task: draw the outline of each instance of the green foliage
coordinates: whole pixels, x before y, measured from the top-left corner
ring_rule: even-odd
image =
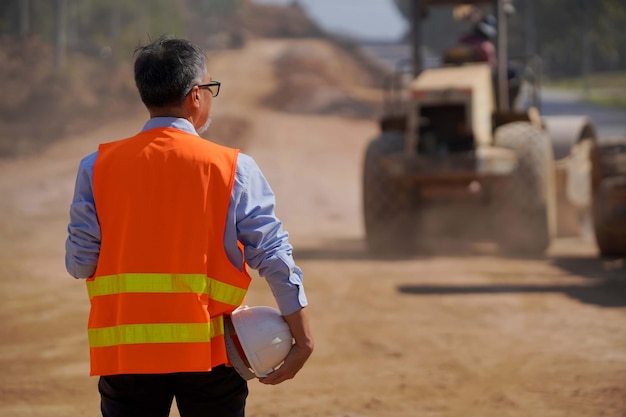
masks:
[[[184,37],[192,33],[198,36],[211,30],[211,19],[218,19],[234,15],[242,4],[243,0],[109,0],[2,0],[0,4],[0,35],[17,37],[22,34],[20,19],[22,8],[26,5],[29,35],[35,35],[53,43],[57,32],[55,13],[62,1],[65,5],[65,35],[69,49],[92,55],[112,55],[118,59],[131,59],[132,51],[137,45],[165,34],[172,34]],[[192,29],[196,25],[200,29]]]
[[[187,0],[188,8],[194,13],[200,14],[204,17],[221,16],[229,15],[235,13],[242,4],[243,0]]]
[[[626,68],[626,13],[626,3],[622,0],[545,0],[540,2],[540,11],[537,15],[537,25],[539,29],[542,47],[541,51],[554,77],[560,75],[566,76],[579,75],[585,70],[585,53],[589,53],[587,71],[600,70],[614,70]]]
[[[622,0],[514,0],[519,12],[523,15],[527,11],[529,2],[533,1],[537,52],[542,56],[548,72],[553,76],[577,76],[586,71],[626,69],[626,2]],[[519,31],[511,37],[521,36],[520,42],[524,42],[525,28],[523,23],[519,22],[515,28]]]
[[[99,53],[109,51],[118,59],[130,58],[135,47],[149,38],[154,38],[166,33],[172,33],[183,35],[182,30],[184,26],[182,16],[177,3],[167,0],[141,0],[130,2],[123,0],[71,0],[68,12],[68,31],[69,45],[84,52]]]
[[[604,55],[612,59],[626,63],[626,29],[626,6],[622,0],[606,0],[599,5],[598,17],[595,20],[595,26],[597,45],[599,51]]]
[[[542,55],[547,73],[553,76],[578,76],[585,72],[617,70],[626,69],[626,0],[512,0],[517,11],[511,18],[509,28],[509,54],[513,56],[525,55],[531,50]],[[426,42],[430,48],[442,43],[445,36],[449,36],[451,27],[447,27],[435,33],[430,33]],[[395,0],[396,4],[405,16],[409,16],[408,9],[411,0]],[[534,39],[533,45],[529,45],[529,40]],[[430,18],[437,17],[432,12]]]
[[[210,33],[225,29],[247,0],[3,0],[0,3],[0,36],[19,37],[27,28],[30,33],[53,43],[58,29],[55,23],[55,11],[63,1],[66,6],[65,30],[68,48],[92,55],[110,54],[119,59],[130,59],[134,46],[167,33],[188,37],[201,42]],[[543,57],[548,74],[554,76],[575,76],[587,71],[626,69],[626,0],[513,0],[518,12],[511,18],[509,34],[511,55],[518,56],[527,54],[529,34],[534,34],[534,49]],[[437,50],[450,43],[450,39],[443,39],[454,30],[449,27],[429,36],[430,47]],[[532,4],[534,11],[534,23],[530,28],[526,16]],[[408,0],[395,0],[398,6],[406,7]]]

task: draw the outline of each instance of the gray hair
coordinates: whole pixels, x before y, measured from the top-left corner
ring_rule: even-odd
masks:
[[[137,47],[135,51],[134,75],[137,88],[144,104],[149,108],[155,108],[180,105],[193,86],[202,83],[207,72],[206,59],[203,50],[196,45],[184,39],[178,39],[171,36],[164,36],[147,45]]]

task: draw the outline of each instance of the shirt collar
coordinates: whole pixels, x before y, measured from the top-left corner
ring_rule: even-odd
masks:
[[[169,117],[154,117],[147,121],[142,130],[142,132],[152,129],[157,128],[172,128],[184,131],[191,134],[198,135],[193,125],[188,120],[183,118]]]

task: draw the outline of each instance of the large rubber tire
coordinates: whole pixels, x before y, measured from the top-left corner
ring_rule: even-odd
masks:
[[[363,172],[363,206],[367,248],[372,255],[389,257],[390,256],[404,257],[413,253],[414,249],[416,222],[416,215],[415,210],[417,199],[416,186],[405,180],[389,177],[381,162],[382,158],[389,155],[402,152],[404,145],[404,135],[400,132],[383,132],[381,136],[369,143],[365,157]]]
[[[591,153],[594,146],[594,139],[583,139],[572,147],[569,156],[558,161],[555,160],[557,210],[558,215],[557,224],[557,236],[562,237],[578,237],[589,241],[593,240],[592,190],[591,177],[592,164]]]
[[[496,238],[505,251],[527,256],[543,255],[550,243],[556,227],[556,210],[554,164],[553,152],[549,137],[546,132],[526,122],[514,122],[499,127],[495,133],[495,145],[514,150],[518,158],[518,167],[510,176],[495,183],[493,189],[494,216]]]
[[[620,141],[616,141],[609,144],[597,145],[592,151],[593,219],[595,236],[599,251],[602,256],[626,256],[626,139]]]

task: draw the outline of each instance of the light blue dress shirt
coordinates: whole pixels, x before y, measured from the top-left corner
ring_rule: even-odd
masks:
[[[274,215],[275,197],[267,181],[256,163],[250,156],[240,153],[237,162],[234,186],[231,195],[224,236],[224,246],[228,257],[232,264],[240,270],[243,268],[241,253],[236,242],[241,242],[244,247],[245,262],[266,279],[282,314],[286,315],[294,312],[307,305],[307,301],[302,281],[302,270],[296,266],[292,256],[293,249],[288,240],[288,233],[282,229],[282,222]],[[73,200],[70,209],[70,220],[66,245],[66,266],[68,273],[76,278],[87,278],[94,274],[98,260],[100,249],[101,233],[93,195],[93,168],[97,156],[96,152],[82,159],[79,166]],[[155,128],[170,127],[197,135],[193,125],[184,118],[152,118],[146,123],[142,131]]]

